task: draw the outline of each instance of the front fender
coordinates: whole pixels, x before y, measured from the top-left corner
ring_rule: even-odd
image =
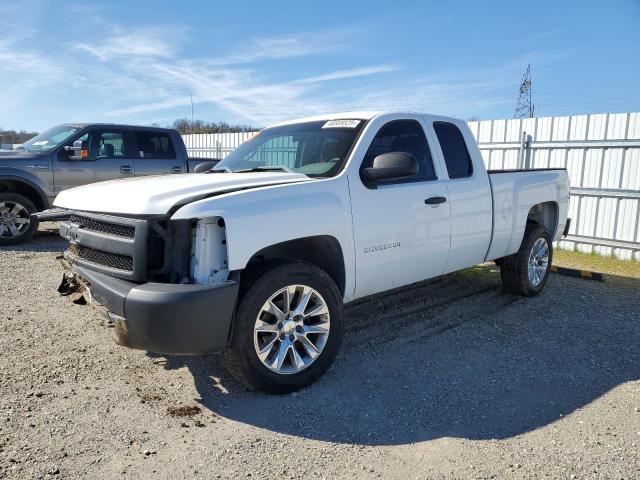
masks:
[[[0,181],[7,180],[21,182],[31,187],[36,192],[45,208],[45,209],[50,207],[50,200],[54,195],[52,188],[43,181],[39,177],[28,171],[18,168],[4,166],[0,166]]]
[[[235,192],[200,200],[186,205],[177,210],[172,216],[172,220],[196,219],[221,217],[225,220],[228,263],[230,271],[244,269],[254,254],[267,247],[287,241],[306,237],[326,235],[333,236],[341,244],[345,265],[345,300],[351,297],[355,286],[355,266],[351,214],[346,177],[335,178],[295,184],[279,185]]]

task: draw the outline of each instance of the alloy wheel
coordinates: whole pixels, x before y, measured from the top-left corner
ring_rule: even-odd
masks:
[[[0,237],[11,238],[19,237],[25,233],[28,230],[30,222],[30,215],[27,209],[19,203],[11,201],[0,202]]]
[[[330,313],[326,302],[317,290],[304,285],[289,285],[277,291],[264,303],[257,316],[254,328],[254,345],[257,356],[264,366],[270,370],[279,374],[295,374],[307,368],[320,356],[329,336],[330,328]]]
[[[547,240],[544,238],[538,238],[534,243],[529,254],[528,267],[528,277],[530,282],[533,287],[537,287],[544,280],[549,264],[549,246]]]

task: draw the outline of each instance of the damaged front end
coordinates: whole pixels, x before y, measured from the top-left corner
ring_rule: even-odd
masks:
[[[60,223],[60,235],[70,241],[70,247],[63,255],[69,264],[82,266],[101,273],[135,282],[156,281],[160,282],[177,283],[188,281],[190,264],[191,239],[193,226],[190,220],[172,221],[166,217],[136,218],[122,217],[84,212],[70,212],[69,216]]]
[[[113,326],[117,343],[127,347],[168,354],[204,354],[221,350],[227,344],[238,291],[238,283],[212,272],[202,271],[197,278],[210,279],[215,283],[192,283],[192,268],[200,272],[192,258],[192,253],[200,240],[205,245],[224,242],[224,238],[211,233],[215,224],[224,229],[224,222],[206,223],[206,229],[198,228],[198,223],[186,220],[172,221],[165,217],[140,219],[72,211],[66,221],[60,223],[60,234],[70,242],[70,247],[65,251],[61,260],[65,270],[58,292],[78,304],[90,303],[102,310],[108,326]],[[213,259],[226,266],[226,256],[220,259],[205,255],[203,250],[203,258]]]

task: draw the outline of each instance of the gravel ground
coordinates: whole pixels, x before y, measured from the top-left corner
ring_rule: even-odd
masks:
[[[553,275],[541,297],[527,299],[501,294],[497,270],[488,266],[471,269],[348,306],[346,339],[336,364],[317,384],[294,395],[272,396],[248,392],[227,375],[218,356],[181,358],[152,355],[115,346],[98,313],[90,307],[74,305],[55,292],[62,270],[55,258],[65,245],[45,223],[34,242],[24,247],[0,249],[0,478],[130,478],[134,479],[279,477],[286,478],[640,478],[640,280],[612,278],[603,283]]]

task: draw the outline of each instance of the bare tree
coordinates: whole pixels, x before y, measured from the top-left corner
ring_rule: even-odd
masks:
[[[15,130],[5,130],[0,127],[0,145],[5,144],[20,144],[25,142],[39,133],[37,132],[28,132],[24,130],[17,131]]]
[[[173,128],[177,129],[182,134],[211,133],[225,133],[246,132],[260,130],[258,128],[247,125],[231,125],[226,122],[206,122],[202,120],[192,120],[185,118],[180,118],[173,122]]]

